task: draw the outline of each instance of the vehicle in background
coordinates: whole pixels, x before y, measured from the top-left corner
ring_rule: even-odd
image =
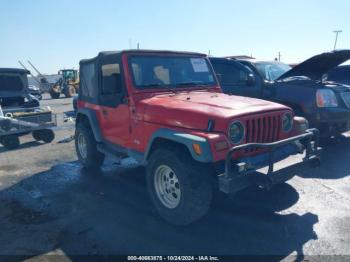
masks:
[[[37,99],[29,93],[27,75],[29,71],[21,69],[0,68],[0,144],[1,144],[8,149],[13,149],[19,146],[20,142],[19,137],[27,134],[32,133],[34,139],[38,141],[43,141],[47,143],[51,142],[54,138],[54,133],[51,128],[56,126],[56,117],[49,108],[44,108],[40,107],[39,99]]]
[[[62,92],[68,99],[76,94],[79,87],[79,74],[78,70],[72,69],[63,69],[57,73],[61,76],[59,80],[53,85],[49,91],[51,98],[56,99],[58,99]]]
[[[332,69],[327,73],[327,81],[330,81],[343,84],[348,85],[350,86],[350,65],[342,65],[344,66],[339,66]]]
[[[30,94],[37,98],[38,100],[42,100],[42,92],[40,88],[34,85],[28,85],[28,89]]]
[[[265,99],[284,104],[290,107],[295,111],[296,115],[305,117],[309,121],[310,127],[319,128],[322,137],[339,136],[344,132],[350,130],[350,88],[342,84],[327,81],[324,76],[327,72],[350,58],[350,50],[342,50],[321,54],[313,57],[299,64],[292,68],[288,65],[274,61],[262,61],[246,59],[211,58],[212,64],[216,73],[219,77],[221,86],[225,93]]]
[[[269,188],[274,184],[290,179],[300,168],[318,165],[321,149],[317,147],[318,131],[314,129],[309,130],[306,119],[299,117],[295,117],[291,109],[283,105],[263,100],[223,94],[207,57],[202,54],[185,52],[130,50],[119,52],[101,52],[97,57],[80,61],[80,85],[77,106],[75,144],[78,157],[82,165],[88,169],[93,169],[101,166],[106,155],[118,161],[128,157],[146,167],[148,190],[152,201],[159,214],[168,222],[179,225],[190,224],[203,216],[209,209],[214,191],[218,189],[225,193],[231,194],[252,185]],[[302,161],[274,172],[274,163],[293,155],[306,152]],[[265,166],[269,167],[266,175],[256,171]]]

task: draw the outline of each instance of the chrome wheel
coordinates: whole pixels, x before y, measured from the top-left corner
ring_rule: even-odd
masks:
[[[156,169],[154,177],[154,185],[156,193],[159,199],[164,206],[171,209],[175,208],[179,205],[181,197],[181,191],[180,184],[176,175],[174,171],[170,167],[165,165],[161,165]]]
[[[87,157],[87,144],[85,136],[81,133],[78,136],[78,148],[80,156],[84,159],[88,158]]]

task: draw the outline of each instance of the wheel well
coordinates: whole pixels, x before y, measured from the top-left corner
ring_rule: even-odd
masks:
[[[161,148],[171,149],[174,150],[174,149],[183,151],[186,155],[187,154],[192,157],[192,156],[189,150],[185,145],[165,138],[155,138],[148,153],[147,158],[148,160],[150,156],[156,149]]]
[[[76,119],[76,125],[82,123],[84,126],[89,127],[90,127],[90,123],[88,117],[84,114],[78,113]]]

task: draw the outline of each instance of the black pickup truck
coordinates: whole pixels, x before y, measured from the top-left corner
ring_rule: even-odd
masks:
[[[350,130],[350,87],[340,83],[328,81],[326,77],[326,73],[337,66],[350,59],[350,50],[340,50],[317,55],[303,62],[292,68],[285,64],[278,62],[259,61],[252,59],[211,58],[211,62],[219,80],[224,93],[260,98],[273,101],[284,104],[291,107],[297,115],[305,117],[309,122],[309,126],[320,129],[322,137],[339,136],[344,132]]]

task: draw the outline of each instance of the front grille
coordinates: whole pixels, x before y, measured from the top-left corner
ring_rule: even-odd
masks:
[[[279,137],[281,125],[281,115],[274,115],[272,116],[267,116],[251,119],[246,120],[246,143],[268,143],[273,142],[279,140]]]
[[[281,129],[282,114],[275,114],[277,115],[264,116],[252,118],[245,121],[246,127],[246,143],[269,143],[273,142],[278,141]],[[247,154],[255,153],[265,151],[264,149],[250,148],[252,149],[246,149],[245,152]]]
[[[345,104],[349,109],[350,107],[350,92],[343,92],[345,93],[341,93],[341,96]]]

